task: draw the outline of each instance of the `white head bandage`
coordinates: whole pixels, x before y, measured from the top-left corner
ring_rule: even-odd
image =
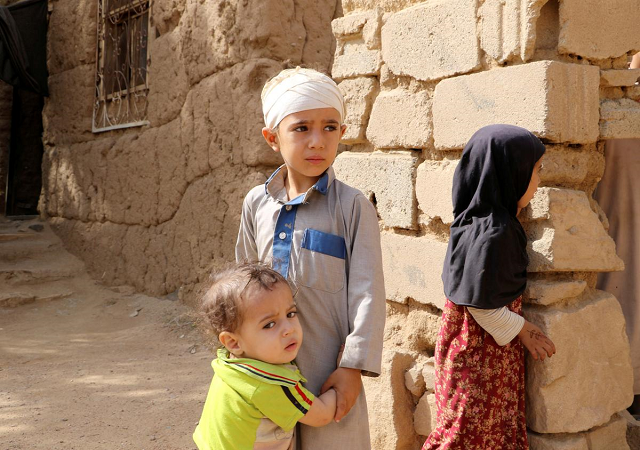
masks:
[[[297,68],[284,70],[266,84],[263,89],[261,96],[265,125],[272,129],[278,126],[281,120],[288,115],[297,112],[320,108],[334,108],[340,113],[340,121],[343,122],[345,115],[344,99],[335,82],[327,76],[314,70],[297,67]]]

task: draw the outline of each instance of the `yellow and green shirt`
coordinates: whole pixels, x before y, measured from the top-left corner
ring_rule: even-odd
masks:
[[[200,450],[248,450],[256,448],[285,450],[290,448],[295,425],[308,411],[315,397],[301,383],[306,381],[294,364],[274,365],[253,359],[231,358],[228,351],[224,348],[217,351],[217,358],[212,363],[214,375],[199,423],[193,435],[194,440]]]

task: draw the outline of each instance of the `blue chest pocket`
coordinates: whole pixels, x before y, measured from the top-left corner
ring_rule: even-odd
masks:
[[[346,248],[345,241],[343,237],[307,228],[304,232],[301,246],[305,249],[342,259],[346,259]]]
[[[346,254],[346,246],[345,239],[340,236],[307,228],[303,234],[300,253],[297,263],[295,280],[302,285],[317,290],[333,293],[338,292],[344,288],[346,276],[345,264]]]

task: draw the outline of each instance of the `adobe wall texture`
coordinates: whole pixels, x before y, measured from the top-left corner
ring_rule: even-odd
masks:
[[[330,22],[342,14],[339,0],[288,0],[153,0],[151,23],[155,30],[150,33],[149,126],[92,134],[91,127],[95,87],[96,30],[97,0],[52,0],[51,5],[48,60],[50,93],[44,108],[44,131],[43,193],[40,208],[70,250],[83,258],[93,275],[109,284],[127,284],[152,294],[167,294],[187,285],[181,294],[189,301],[189,289],[209,273],[214,265],[232,260],[243,196],[250,188],[266,180],[266,175],[281,163],[279,158],[264,142],[260,131],[263,127],[259,94],[265,81],[288,64],[304,64],[329,71],[335,48]]]
[[[385,373],[380,378],[366,380],[372,423],[372,441],[376,449],[417,449],[434,426],[435,409],[433,353],[444,297],[440,276],[452,217],[451,194],[452,177],[464,144],[479,127],[493,123],[508,123],[528,128],[543,140],[547,148],[541,187],[522,217],[529,239],[530,281],[525,296],[525,316],[544,330],[555,343],[559,353],[543,363],[527,360],[527,409],[531,448],[577,450],[626,449],[626,422],[619,415],[632,401],[632,380],[623,315],[615,297],[595,289],[596,273],[624,268],[606,231],[607,221],[591,196],[604,170],[603,139],[640,136],[640,88],[634,85],[640,72],[625,70],[631,54],[640,49],[640,1],[617,1],[614,8],[596,0],[431,0],[427,1],[343,0],[344,16],[331,23],[338,43],[332,72],[347,96],[350,151],[340,154],[335,164],[337,176],[375,197],[383,231],[382,240],[388,303],[388,321],[385,336]]]

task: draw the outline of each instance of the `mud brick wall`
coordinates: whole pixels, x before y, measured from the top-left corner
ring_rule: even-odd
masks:
[[[93,134],[91,126],[95,89],[96,28],[97,0],[51,0],[48,59],[50,94],[44,107],[44,145],[42,214],[46,216],[69,249],[84,260],[92,274],[105,283],[133,285],[136,289],[159,295],[172,292],[183,286],[182,297],[190,301],[189,289],[219,264],[232,260],[243,196],[282,162],[263,140],[260,92],[265,81],[288,64],[302,64],[329,71],[335,48],[330,21],[342,15],[340,1],[290,0],[153,0],[151,13],[148,126]]]
[[[418,449],[435,424],[435,408],[433,355],[441,311],[445,300],[440,277],[452,215],[451,196],[452,178],[464,144],[479,127],[494,123],[509,123],[527,128],[541,138],[547,147],[541,188],[521,217],[529,238],[530,280],[525,296],[525,316],[544,330],[555,342],[559,353],[543,363],[527,360],[528,423],[531,449],[599,450],[628,448],[625,439],[626,423],[619,415],[632,401],[632,379],[623,315],[615,297],[595,289],[597,272],[624,269],[606,230],[608,222],[591,196],[604,170],[603,139],[640,137],[640,90],[635,84],[640,72],[626,70],[627,61],[640,47],[640,1],[620,0],[614,5],[596,0],[431,0],[427,1],[343,0],[344,16],[333,21],[332,28],[338,42],[332,72],[346,95],[348,106],[346,143],[351,146],[334,163],[338,177],[367,193],[376,204],[381,224],[388,309],[383,376],[366,380],[372,426],[373,447],[377,449]]]

